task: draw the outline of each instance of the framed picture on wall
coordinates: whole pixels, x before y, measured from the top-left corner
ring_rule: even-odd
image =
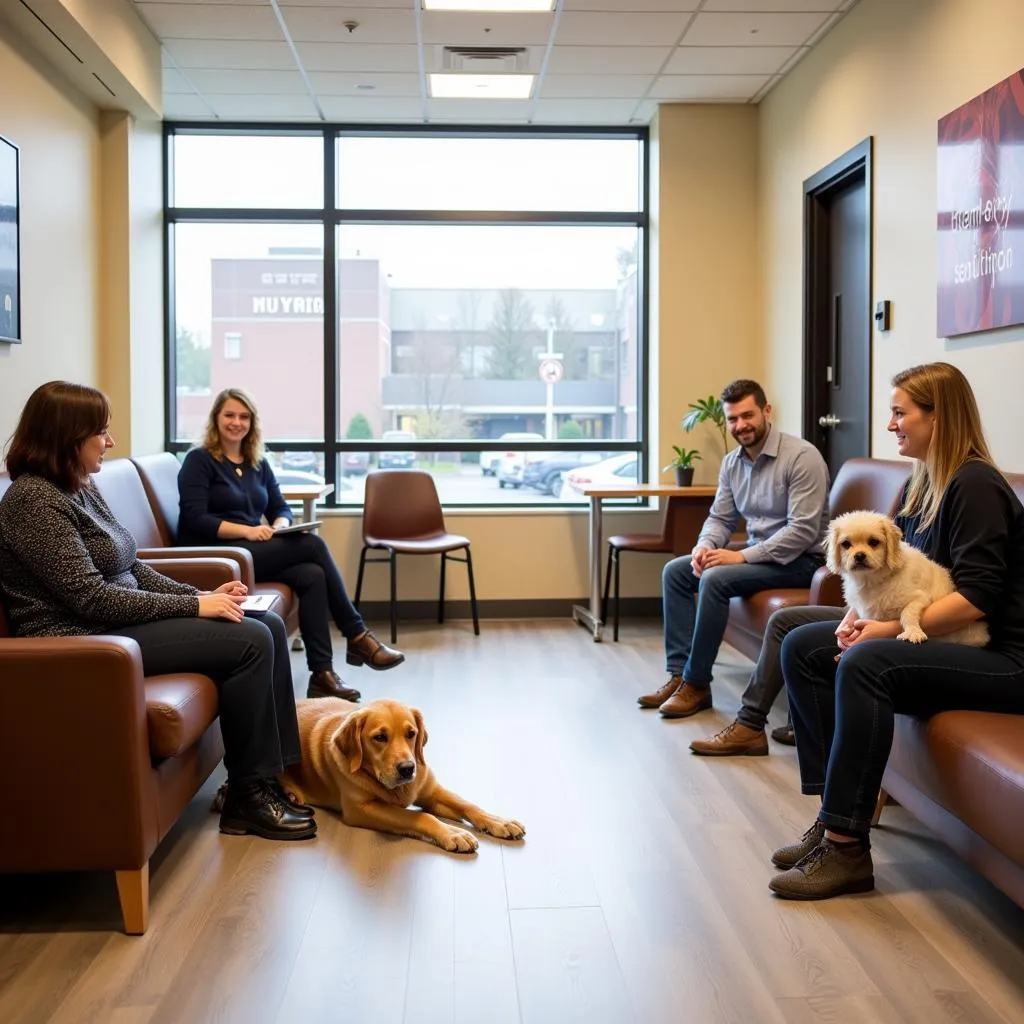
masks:
[[[19,212],[19,151],[17,146],[0,135],[0,342],[14,343],[21,342],[20,307]]]

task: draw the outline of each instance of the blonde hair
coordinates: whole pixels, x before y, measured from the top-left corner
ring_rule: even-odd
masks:
[[[909,368],[896,375],[891,382],[893,387],[902,389],[916,405],[926,412],[935,414],[933,432],[925,459],[917,461],[911,476],[906,499],[900,515],[920,515],[922,527],[927,528],[934,522],[943,496],[955,472],[969,460],[978,460],[996,468],[985,439],[978,407],[972,388],[964,375],[957,367],[945,362],[935,362]]]
[[[217,395],[210,411],[201,446],[219,461],[225,457],[220,441],[217,419],[227,401],[232,399],[247,407],[251,417],[250,429],[241,442],[241,453],[245,461],[255,469],[262,460],[264,451],[259,416],[254,400],[247,392],[238,388],[226,388]]]

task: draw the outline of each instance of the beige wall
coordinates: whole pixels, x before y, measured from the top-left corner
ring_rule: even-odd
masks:
[[[968,376],[977,392],[993,453],[1006,470],[1024,471],[1024,449],[1019,445],[1013,393],[1024,378],[1024,328],[1019,327],[954,341],[936,339],[936,120],[1024,65],[1024,5],[1018,0],[863,0],[762,103],[760,126],[762,257],[765,303],[765,354],[767,383],[780,405],[782,427],[799,432],[801,376],[793,372],[801,357],[802,181],[870,134],[874,139],[874,242],[873,301],[888,299],[893,302],[893,330],[876,335],[873,350],[873,412],[872,455],[893,456],[894,448],[885,430],[890,378],[897,370],[918,363],[942,359],[957,364]]]
[[[100,151],[97,112],[40,63],[19,53],[8,40],[0,37],[0,133],[21,147],[21,296],[23,345],[0,345],[0,447],[11,434],[25,399],[39,383],[58,377],[93,383],[98,380],[99,266],[99,185]]]

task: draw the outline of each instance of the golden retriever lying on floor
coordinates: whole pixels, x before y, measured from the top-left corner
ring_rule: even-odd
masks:
[[[298,801],[339,811],[346,824],[424,839],[450,852],[471,853],[478,849],[478,839],[468,831],[442,822],[437,816],[467,822],[478,830],[499,838],[517,840],[525,836],[525,828],[517,821],[497,818],[440,786],[423,757],[428,734],[420,711],[393,700],[380,700],[361,706],[336,698],[320,698],[296,702],[302,754],[302,764],[288,768],[280,780],[284,786]],[[421,807],[421,811],[409,810],[409,804]]]
[[[874,512],[856,511],[838,517],[829,524],[826,548],[826,563],[829,570],[842,577],[844,598],[858,618],[886,621],[898,619],[903,629],[897,638],[916,644],[929,639],[920,626],[921,615],[930,604],[954,591],[955,587],[949,571],[903,541],[900,529],[889,517]],[[939,637],[941,641],[981,647],[989,642],[988,626],[981,620]]]

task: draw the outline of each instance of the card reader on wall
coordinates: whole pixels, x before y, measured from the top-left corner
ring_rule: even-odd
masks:
[[[885,332],[890,329],[890,300],[882,300],[877,303],[875,308],[874,317],[876,328],[880,331]]]

